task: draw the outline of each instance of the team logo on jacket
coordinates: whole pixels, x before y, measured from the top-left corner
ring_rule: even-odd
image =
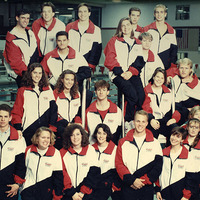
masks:
[[[108,119],[108,121],[109,123],[113,123],[114,120],[110,119]]]
[[[92,40],[89,38],[87,38],[86,41],[89,42]]]
[[[196,161],[197,160],[200,160],[200,156],[195,156]]]
[[[74,103],[74,107],[78,107],[79,105],[79,103],[75,104]]]
[[[52,164],[51,163],[47,163],[46,161],[45,166],[47,167],[51,167]]]
[[[69,64],[68,67],[71,68],[73,67],[73,64]]]
[[[109,160],[104,159],[103,162],[105,163],[109,163]]]
[[[14,149],[14,147],[8,147],[7,150],[9,151],[13,151]]]
[[[82,163],[83,168],[84,167],[87,167],[88,165],[88,163]]]
[[[52,43],[54,40],[54,38],[49,38],[49,39]]]
[[[179,169],[183,169],[184,167],[184,165],[180,165],[179,163],[178,167]]]
[[[44,97],[43,96],[44,100],[48,100],[48,97]]]
[[[152,148],[146,148],[147,153],[148,152],[152,152]]]

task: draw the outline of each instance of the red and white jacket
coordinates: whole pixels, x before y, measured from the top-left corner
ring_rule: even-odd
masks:
[[[158,178],[161,172],[162,166],[162,150],[159,141],[153,137],[153,134],[147,128],[146,131],[146,137],[140,149],[138,147],[134,138],[134,131],[132,128],[127,134],[124,138],[120,139],[119,142],[117,149],[115,161],[116,169],[120,177],[124,183],[128,186],[132,185],[136,178],[140,178],[145,179],[144,184],[147,185],[152,185]]]
[[[134,33],[134,37],[137,38],[138,38],[141,33],[143,32],[143,28],[138,25],[137,26],[137,27],[134,31],[133,29]]]
[[[85,59],[81,54],[73,49],[74,48],[69,47],[69,52],[67,56],[64,60],[61,59],[58,53],[58,49],[57,48],[50,52],[46,55],[45,56],[41,63],[46,73],[50,76],[49,80],[52,85],[55,85],[57,81],[59,76],[63,71],[67,69],[71,70],[76,73],[77,77],[77,80],[79,84],[83,82],[84,79],[91,77],[91,71],[86,60]]]
[[[99,60],[101,56],[102,48],[101,33],[101,29],[95,25],[93,24],[91,20],[89,20],[89,26],[87,30],[82,34],[80,33],[78,25],[79,20],[77,20],[74,22],[69,23],[66,27],[66,31],[68,34],[70,42],[69,45],[78,52],[79,52],[84,56],[88,63],[90,67],[90,68],[94,69],[99,62]]]
[[[132,74],[137,76],[141,71],[142,68],[145,64],[142,54],[142,48],[141,43],[137,38],[133,39],[133,45],[129,47],[129,44],[125,41],[123,37],[119,37],[113,36],[107,44],[104,50],[105,57],[105,61],[104,65],[111,71],[110,76],[111,80],[113,80],[117,75],[121,75],[122,73],[126,71],[130,71]]]
[[[34,33],[37,40],[39,54],[41,57],[43,56],[54,49],[56,46],[56,36],[57,32],[61,31],[65,31],[65,25],[63,22],[56,18],[53,18],[53,20],[51,24],[48,28],[45,27],[45,23],[42,17],[33,22],[32,27],[32,29]]]
[[[26,173],[24,154],[25,154],[26,144],[24,138],[19,139],[18,133],[16,129],[11,126],[10,127],[10,135],[7,140],[2,146],[1,141],[0,143],[0,186],[0,190],[4,187],[10,184],[18,183],[21,184],[25,181],[25,171]]]
[[[86,147],[82,147],[81,153],[77,153],[71,146],[67,150],[63,148],[60,151],[63,163],[64,186],[64,194],[69,197],[72,197],[76,192],[80,192],[80,191],[84,194],[88,194],[89,196],[92,192],[97,181],[96,178],[100,173],[100,169],[98,166],[98,160],[97,155],[94,148],[92,146],[88,145]]]
[[[49,146],[47,151],[44,155],[40,155],[38,152],[37,148],[35,145],[27,146],[25,158],[26,160],[26,168],[27,168],[25,180],[26,178],[26,180],[22,188],[22,194],[24,199],[27,199],[30,194],[34,195],[33,191],[37,188],[38,191],[43,191],[39,194],[35,194],[36,200],[39,195],[40,199],[51,199],[58,200],[62,198],[63,183],[62,162],[60,152],[52,146]]]
[[[16,28],[13,28],[12,31],[7,33],[6,38],[6,42],[5,49],[3,55],[5,59],[5,66],[9,75],[14,78],[18,77],[17,76],[17,75],[22,76],[22,72],[25,72],[30,64],[37,61],[38,57],[37,48],[37,44],[35,36],[33,32],[28,28],[25,29],[26,34],[23,35],[25,37],[23,37],[22,38],[22,34],[17,31]]]
[[[143,32],[149,32],[153,37],[153,41],[151,46],[151,50],[160,57],[166,70],[170,68],[171,64],[172,63],[176,63],[177,57],[178,46],[177,48],[176,34],[175,31],[172,26],[165,22],[165,23],[167,26],[167,30],[165,34],[161,37],[160,38],[160,34],[156,26],[156,22],[154,22],[149,25],[143,28]]]

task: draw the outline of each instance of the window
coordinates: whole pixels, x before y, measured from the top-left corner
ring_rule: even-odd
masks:
[[[188,5],[177,5],[176,8],[176,20],[189,20],[190,16],[190,6]]]

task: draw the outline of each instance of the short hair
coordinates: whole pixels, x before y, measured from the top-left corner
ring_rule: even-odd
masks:
[[[185,128],[177,126],[178,127],[174,127],[171,132],[171,135],[181,135],[183,140],[186,139],[187,135],[187,130],[186,132]]]
[[[167,80],[167,75],[166,70],[160,67],[156,68],[150,80],[149,81],[152,85],[154,83],[154,79],[153,79],[157,74],[157,73],[161,72],[164,76],[164,83],[162,84],[166,84]]]
[[[153,40],[153,36],[148,32],[144,32],[140,34],[138,38],[138,39],[142,41],[143,38],[147,38],[151,40],[152,42]]]
[[[0,107],[0,111],[3,110],[1,111],[5,111],[9,113],[9,116],[11,116],[11,110],[12,110],[10,106],[6,104],[1,104]]]
[[[154,9],[154,15],[156,13],[156,9],[159,8],[163,8],[165,13],[167,13],[167,7],[165,5],[161,4],[157,4]]]
[[[189,113],[188,118],[189,119],[195,118],[194,117],[195,113],[199,111],[200,111],[200,106],[196,106],[194,107],[193,107]]]
[[[51,2],[44,2],[41,6],[41,12],[43,12],[43,8],[47,6],[52,8],[52,11],[55,12],[55,5]]]
[[[132,11],[138,11],[141,15],[141,11],[140,8],[136,7],[131,7],[129,10],[129,16],[130,16]]]
[[[70,124],[70,125],[66,127],[63,133],[63,147],[64,149],[68,149],[71,146],[72,147],[71,137],[75,129],[78,129],[81,133],[82,137],[81,146],[84,147],[88,145],[89,144],[89,140],[88,133],[84,130],[82,126],[78,124]]]
[[[89,12],[91,12],[91,7],[86,3],[80,3],[77,8],[78,12],[79,10],[79,8],[85,6],[87,7]]]
[[[101,87],[101,88],[105,88],[104,87],[108,89],[106,90],[110,90],[110,85],[107,81],[103,80],[100,80],[96,82],[94,86],[96,92],[97,90],[97,89]]]
[[[32,144],[36,145],[37,147],[38,143],[38,138],[44,130],[45,131],[46,131],[50,133],[50,146],[53,146],[55,142],[55,135],[53,131],[49,128],[45,127],[41,127],[37,129],[35,133],[31,139]]]
[[[56,40],[57,40],[59,36],[66,36],[68,40],[68,33],[65,31],[60,31],[58,32],[57,32],[56,36]]]
[[[22,15],[29,14],[30,16],[30,11],[27,9],[21,9],[16,12],[16,17],[20,17]]]
[[[97,141],[97,137],[98,129],[101,128],[102,128],[105,133],[107,134],[106,140],[108,143],[111,139],[112,141],[113,136],[109,127],[105,124],[101,123],[102,124],[98,124],[95,129],[92,137]]]
[[[146,111],[142,110],[139,110],[135,112],[134,119],[134,121],[137,115],[142,115],[147,117],[147,122],[149,118],[148,115],[148,113]]]
[[[193,64],[191,59],[187,58],[182,58],[184,59],[180,59],[177,61],[178,67],[179,68],[181,64],[188,65],[189,65],[191,69],[193,65]]]

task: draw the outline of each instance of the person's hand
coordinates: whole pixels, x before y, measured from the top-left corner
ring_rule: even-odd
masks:
[[[166,124],[167,126],[171,126],[169,125],[176,123],[176,120],[173,118],[169,120],[168,121]]]
[[[127,72],[123,72],[121,75],[125,80],[129,80],[132,76],[132,73],[129,71],[125,71]]]
[[[136,190],[138,189],[132,184],[130,187]]]
[[[171,81],[172,77],[170,76],[168,76],[167,79],[167,85],[169,85]]]
[[[181,200],[189,200],[187,198],[183,197],[182,196]]]
[[[133,184],[133,186],[134,186],[138,189],[140,189],[144,186],[146,185],[142,182],[146,180],[138,178],[136,178],[136,179]]]
[[[162,197],[160,192],[157,192],[156,195],[156,197],[158,200],[162,200]]]
[[[17,195],[18,189],[19,189],[19,185],[17,184],[11,184],[6,186],[11,187],[11,189],[9,189],[11,190],[4,192],[8,194],[7,197],[12,197],[16,195]]]
[[[79,193],[76,192],[72,197],[73,200],[82,200],[82,198],[79,191]]]
[[[17,130],[19,138],[20,140],[23,136],[23,134],[21,130]]]
[[[79,197],[80,195],[82,199],[84,197],[84,193],[80,192],[79,193]]]
[[[158,120],[154,119],[153,118],[150,122],[150,125],[156,130],[160,128],[160,122]]]

